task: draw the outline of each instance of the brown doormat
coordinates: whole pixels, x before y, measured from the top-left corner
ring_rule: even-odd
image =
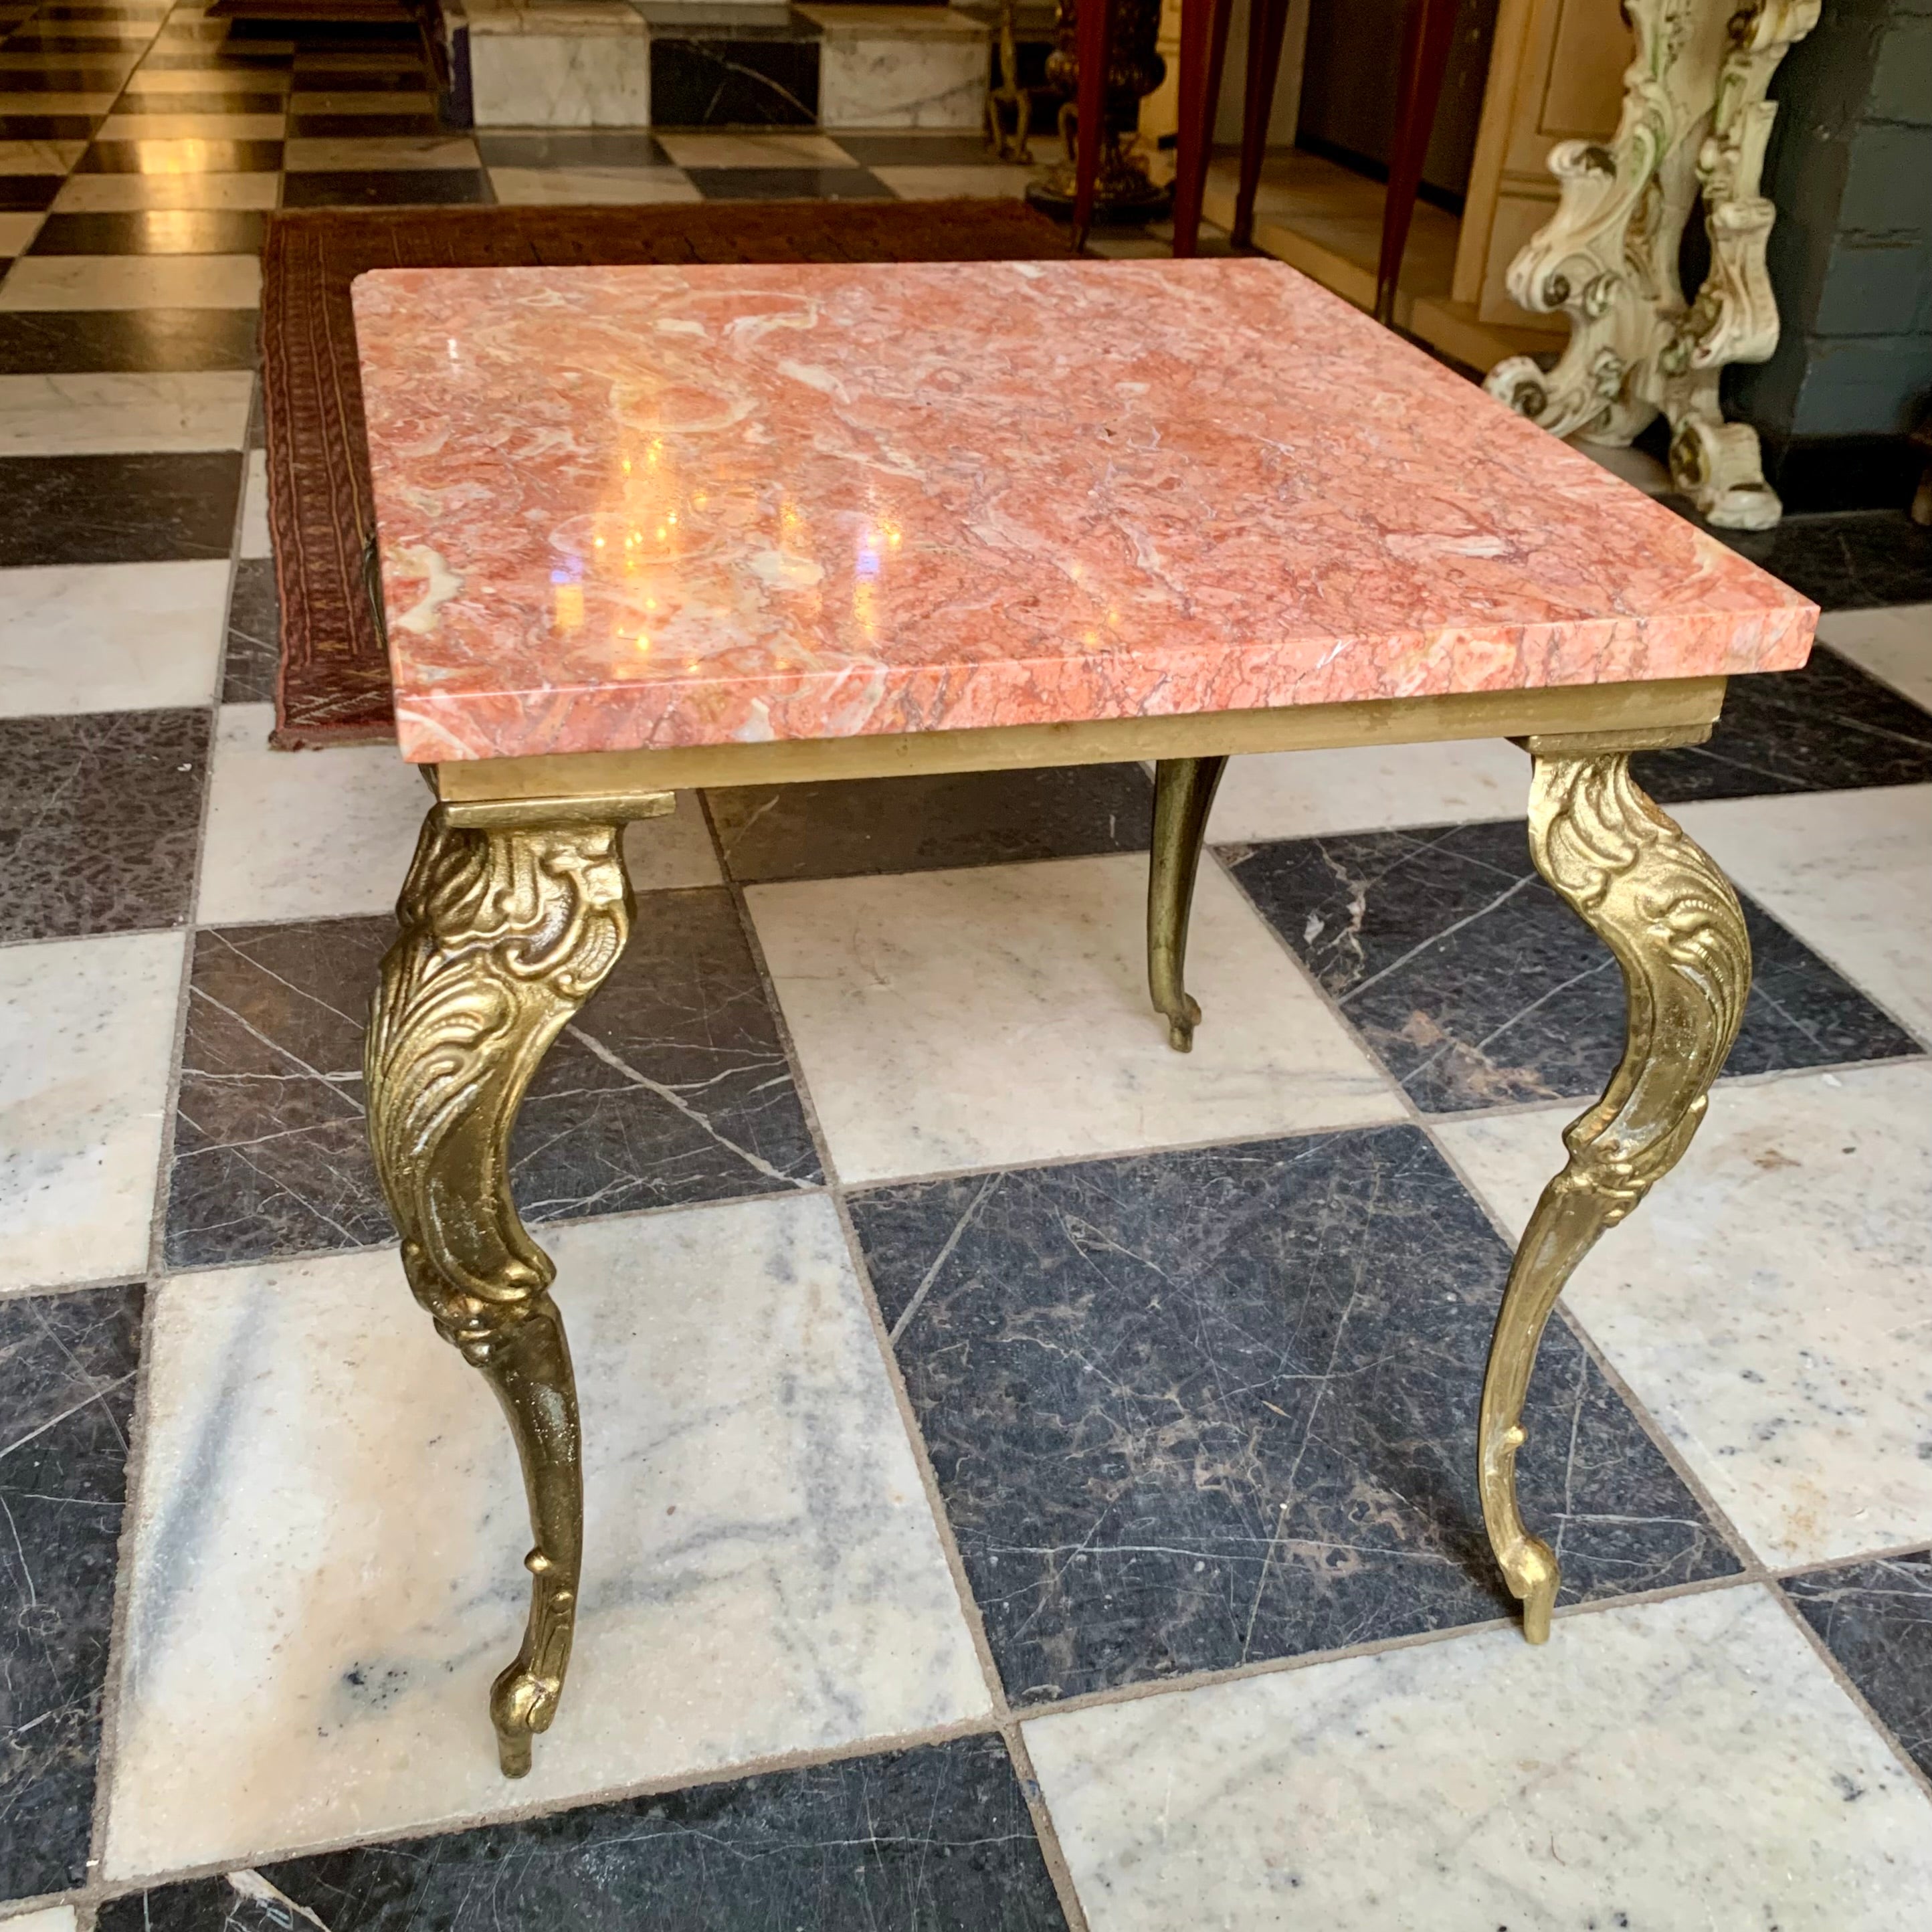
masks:
[[[800,202],[618,208],[427,208],[292,212],[272,215],[263,256],[262,354],[270,525],[282,613],[274,745],[288,750],[392,736],[391,672],[364,590],[363,551],[374,521],[350,289],[355,276],[375,268],[814,262],[925,262],[1060,258],[1070,253],[1064,230],[1018,202],[961,201],[914,202]]]

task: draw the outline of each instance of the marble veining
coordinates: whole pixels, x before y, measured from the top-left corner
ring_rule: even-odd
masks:
[[[512,1142],[512,1182],[523,1214],[532,1222],[792,1189],[817,1183],[819,1168],[776,1027],[728,893],[716,888],[648,894],[620,964],[548,1054],[521,1112]],[[395,926],[382,916],[204,930],[196,935],[170,1190],[166,1251],[172,1267],[194,1267],[384,1242],[392,1232],[368,1150],[361,1066],[369,988]]]
[[[1699,1134],[1676,1172],[1578,1268],[1564,1301],[1759,1556],[1774,1567],[1835,1561],[1932,1538],[1932,1372],[1923,1344],[1932,1291],[1925,1229],[1932,1224],[1932,1160],[1924,1129],[1932,1114],[1932,1066],[1920,1062],[1719,1088]],[[1509,1227],[1520,1228],[1559,1158],[1556,1116],[1538,1113],[1446,1124],[1440,1134],[1451,1156]]]
[[[1816,613],[1804,599],[1279,263],[1221,260],[382,271],[358,279],[355,296],[403,751],[418,760],[1010,724],[1784,668],[1804,662]]]
[[[1064,1932],[1065,1924],[1012,1768],[997,1738],[974,1736],[917,1750],[869,1756],[402,1843],[364,1846],[128,1896],[103,1907],[98,1932],[504,1932],[505,1928],[568,1927],[574,1932],[633,1932],[640,1926],[842,1932],[890,1928],[900,1932]]]
[[[1176,1927],[1323,1928],[1325,1932],[1394,1932],[1424,1925],[1460,1932],[1640,1932],[1693,1926],[1796,1932],[1893,1932],[1918,1922],[1932,1889],[1932,1804],[1839,1689],[1800,1632],[1760,1587],[1616,1609],[1565,1623],[1547,1651],[1531,1648],[1512,1630],[1030,1722],[1027,1741],[1094,1932],[1172,1932]]]
[[[68,1889],[88,1877],[87,1860],[134,1385],[142,1298],[140,1288],[124,1286],[0,1302],[0,1901]]]
[[[1906,1753],[1932,1778],[1932,1550],[1786,1578],[1781,1586]]]
[[[548,1232],[577,1363],[585,1441],[585,1575],[568,1702],[526,1784],[506,1788],[487,1744],[486,1689],[524,1622],[527,1522],[512,1443],[495,1404],[411,1300],[394,1250],[176,1278],[159,1289],[149,1360],[142,1494],[129,1574],[118,1747],[104,1866],[116,1879],[436,1823],[655,1780],[675,1782],[782,1751],[818,1750],[985,1717],[988,1695],[833,1208],[818,1195],[582,1224]]]
[[[853,1196],[854,1219],[1009,1696],[1024,1703],[1489,1619],[1506,1613],[1474,1496],[1474,1424],[1484,1362],[1508,1256],[1474,1204],[1417,1130],[1400,1127],[899,1186]],[[1678,1478],[1561,1322],[1543,1343],[1520,1468],[1526,1514],[1560,1550],[1568,1603],[1724,1575],[1737,1567]]]
[[[1597,1093],[1614,1069],[1626,1038],[1626,995],[1613,956],[1534,871],[1522,821],[1502,821],[1285,841],[1222,850],[1238,880],[1420,1108],[1438,1113]],[[1754,972],[1744,1024],[1725,1069],[1730,1076],[1886,1058],[1920,1051],[1912,1036],[1746,895],[1742,902]]]

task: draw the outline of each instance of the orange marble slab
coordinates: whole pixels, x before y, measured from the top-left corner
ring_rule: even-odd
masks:
[[[977,728],[1776,670],[1804,661],[1817,613],[1808,601],[1282,264],[1238,260],[398,270],[364,274],[353,289],[401,748],[416,761]]]

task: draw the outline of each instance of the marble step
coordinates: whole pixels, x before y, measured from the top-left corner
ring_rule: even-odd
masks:
[[[981,126],[992,59],[992,16],[948,5],[718,4],[712,0],[446,0],[444,12],[452,80],[448,111],[480,128],[760,127],[974,129]]]

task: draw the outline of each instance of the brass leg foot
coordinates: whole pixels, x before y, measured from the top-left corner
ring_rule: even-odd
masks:
[[[1532,857],[1540,874],[1607,944],[1622,969],[1628,1008],[1627,1048],[1600,1100],[1565,1130],[1569,1162],[1545,1190],[1522,1238],[1496,1324],[1483,1394],[1479,1429],[1479,1482],[1486,1531],[1511,1592],[1523,1602],[1524,1635],[1532,1642],[1546,1642],[1561,1574],[1554,1552],[1523,1525],[1516,1492],[1515,1460],[1525,1436],[1521,1414],[1541,1334],[1564,1282],[1603,1232],[1625,1217],[1678,1160],[1694,1135],[1741,1022],[1751,973],[1748,940],[1735,893],[1712,861],[1631,781],[1625,752],[1564,754],[1562,740],[1530,740],[1534,766],[1528,829]]]
[[[1227,759],[1220,757],[1160,761],[1157,765],[1148,912],[1148,979],[1152,1004],[1168,1021],[1170,1046],[1179,1052],[1191,1052],[1193,1034],[1202,1018],[1201,1008],[1184,989],[1184,963],[1191,907],[1208,816]]]
[[[555,1270],[518,1219],[508,1185],[508,1142],[519,1103],[549,1044],[617,961],[633,910],[615,824],[466,830],[450,826],[440,807],[427,820],[398,910],[400,934],[382,963],[365,1056],[371,1144],[412,1289],[445,1337],[490,1380],[509,1420],[524,1472],[535,1544],[526,1560],[533,1586],[526,1635],[517,1658],[496,1681],[490,1701],[505,1774],[523,1776],[531,1767],[531,1736],[552,1721],[568,1666],[580,1576],[583,1485],[575,1385],[561,1317],[548,1292]]]

